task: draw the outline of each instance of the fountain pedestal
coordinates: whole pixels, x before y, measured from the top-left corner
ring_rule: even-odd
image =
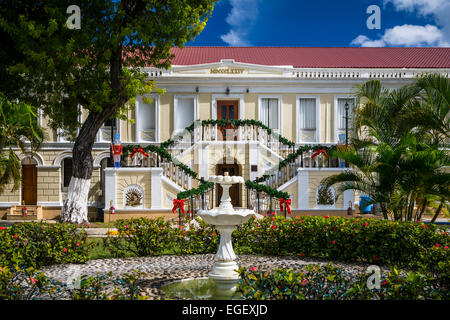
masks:
[[[235,210],[232,205],[229,190],[232,184],[245,182],[242,177],[230,176],[228,176],[226,172],[225,176],[211,176],[208,180],[216,183],[220,183],[223,189],[220,206],[211,210],[202,210],[197,213],[204,221],[215,226],[220,234],[220,241],[218,250],[215,256],[215,262],[211,271],[208,276],[216,283],[217,289],[223,292],[229,292],[230,296],[234,291],[239,278],[237,271],[238,266],[235,261],[236,257],[232,245],[232,232],[238,225],[247,221],[256,212],[247,209]]]

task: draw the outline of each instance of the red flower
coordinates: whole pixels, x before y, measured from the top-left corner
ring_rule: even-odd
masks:
[[[30,280],[33,285],[37,283],[38,281],[38,280],[32,277],[30,277]]]
[[[435,246],[436,248],[440,247],[440,244],[436,243]]]
[[[422,227],[420,228],[428,229],[428,226],[424,224],[420,226]]]
[[[272,224],[271,229],[275,229],[276,227],[277,226],[273,225]]]
[[[16,235],[12,236],[16,239],[18,239],[18,236]]]
[[[373,258],[375,261],[381,260],[379,258],[374,255]]]
[[[79,246],[81,244],[77,243],[76,242],[76,246]]]
[[[330,217],[328,216],[324,216],[325,219],[328,219]]]
[[[216,234],[214,232],[210,235],[214,237]]]
[[[273,217],[271,217],[271,220],[274,221],[276,219]]]
[[[252,267],[251,266],[250,271],[254,272],[258,270],[258,268],[256,267]]]
[[[64,250],[62,251],[67,252],[67,249],[65,248],[62,249]]]
[[[6,230],[8,228],[4,227],[0,227],[0,230]]]
[[[275,214],[275,212],[272,212],[271,215],[274,216]]]
[[[365,223],[361,226],[364,227],[368,225],[367,221],[366,223]]]
[[[334,240],[330,243],[335,244],[335,240]]]
[[[446,246],[442,247],[446,250],[448,250],[448,246]]]
[[[384,285],[388,284],[387,283],[387,281],[385,280],[381,283]]]
[[[308,279],[303,279],[302,281],[302,285],[306,286],[308,282]]]
[[[295,222],[296,221],[292,221],[291,224],[294,224]]]
[[[338,229],[335,227],[334,226],[333,231],[336,231]]]
[[[299,256],[303,257],[304,255],[304,253],[300,253]]]

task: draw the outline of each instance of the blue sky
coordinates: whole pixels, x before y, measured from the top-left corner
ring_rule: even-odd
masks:
[[[213,13],[202,33],[193,41],[187,44],[191,46],[329,46],[335,47],[364,46],[391,46],[395,47],[404,46],[412,47],[423,46],[429,47],[450,46],[450,0],[220,0],[216,5]],[[366,23],[371,14],[365,13],[370,5],[376,5],[380,8],[381,28],[369,30]]]

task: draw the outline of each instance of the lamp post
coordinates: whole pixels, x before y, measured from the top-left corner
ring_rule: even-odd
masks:
[[[346,146],[348,146],[348,117],[349,105],[347,101],[345,104],[345,125],[346,137],[345,135],[346,141]]]
[[[347,101],[346,101],[344,106],[345,108],[345,143],[347,149],[348,147],[348,118],[349,105]],[[348,164],[346,160],[345,165],[345,167],[348,167]]]

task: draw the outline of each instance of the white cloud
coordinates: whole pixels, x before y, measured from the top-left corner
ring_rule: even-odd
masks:
[[[396,9],[396,10],[401,11],[407,11],[412,12],[416,10],[422,15],[426,15],[435,13],[441,8],[448,5],[448,0],[384,0],[384,4],[392,3]]]
[[[406,25],[398,26],[386,30],[383,36],[377,40],[373,40],[364,35],[360,35],[351,42],[351,45],[366,47],[398,46],[437,46],[441,47],[445,46],[449,46],[449,44],[444,38],[444,33],[435,26],[430,25],[422,26],[404,24]]]
[[[231,27],[230,31],[226,34],[221,36],[221,39],[228,44],[232,46],[249,46],[250,44],[247,38],[249,29],[254,23],[256,21],[258,14],[258,0],[229,0],[232,7],[231,13],[227,16],[226,21]]]
[[[360,46],[365,47],[381,47],[385,46],[385,43],[381,40],[372,40],[366,36],[364,35],[360,35],[352,41],[351,44],[352,45]]]
[[[448,43],[445,42],[443,33],[436,26],[428,25],[425,26],[411,25],[406,24],[401,26],[397,26],[391,29],[387,29],[382,39],[385,42],[392,46],[448,46]]]
[[[443,35],[443,39],[442,43],[447,43],[447,46],[450,42],[450,0],[384,0],[384,4],[392,3],[397,11],[416,12],[420,15],[432,17],[435,21],[438,28],[439,27]]]

